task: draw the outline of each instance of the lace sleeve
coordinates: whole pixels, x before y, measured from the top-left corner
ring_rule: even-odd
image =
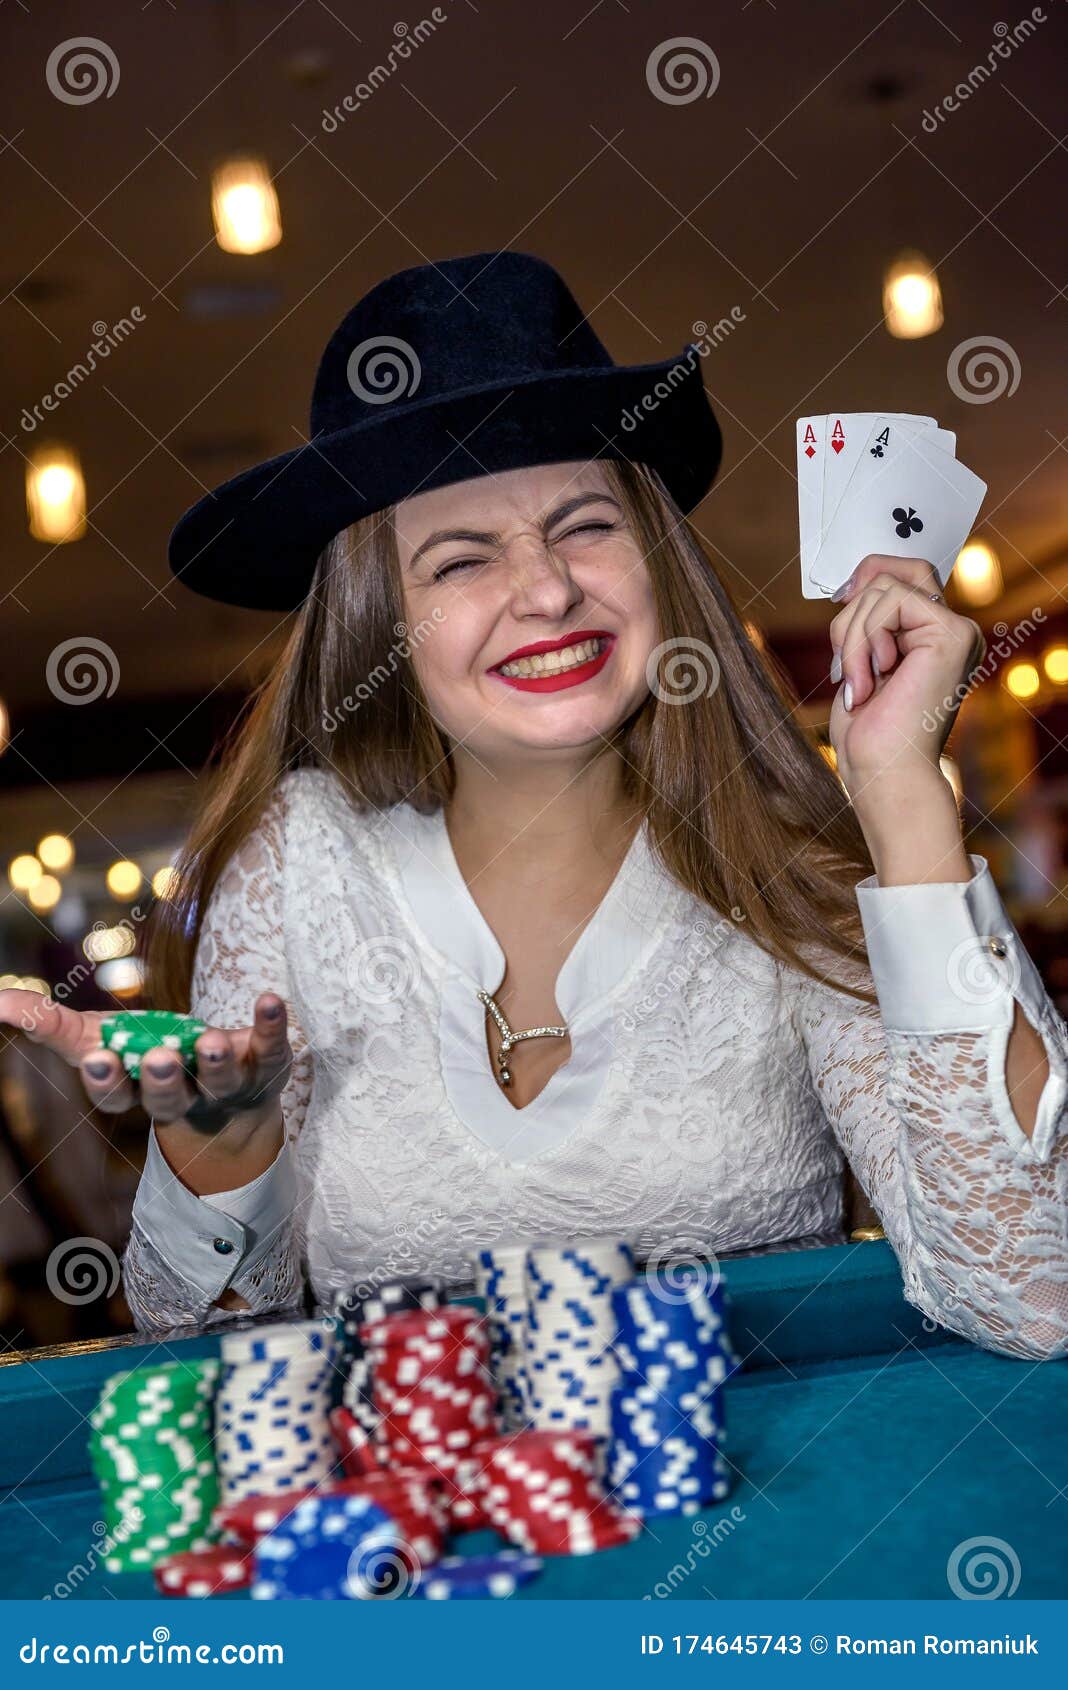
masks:
[[[902,1031],[885,1025],[891,985],[886,957],[874,971],[880,1009],[795,974],[795,1009],[814,1084],[839,1143],[877,1213],[901,1267],[907,1299],[938,1324],[987,1349],[1043,1360],[1068,1354],[1068,1121],[1063,1082],[1052,1093],[1055,1103],[1045,1146],[1032,1144],[1015,1119],[1006,1123],[1002,1099],[1005,1040],[994,1039],[990,1030]],[[1039,1028],[1050,1059],[1051,1077],[1061,1080],[1068,1066],[1068,1035],[1047,997]]]
[[[190,1011],[211,1024],[227,1028],[248,1025],[257,994],[270,989],[286,999],[293,1066],[281,1099],[288,1139],[271,1170],[250,1185],[208,1200],[199,1199],[175,1178],[153,1141],[135,1200],[130,1239],[123,1260],[124,1291],[137,1329],[155,1332],[191,1323],[203,1326],[228,1317],[216,1302],[224,1290],[233,1290],[257,1313],[297,1304],[302,1294],[302,1236],[289,1149],[305,1118],[312,1087],[312,1054],[305,1031],[293,1013],[282,923],[282,897],[287,795],[285,778],[276,789],[257,825],[229,861],[211,894],[202,925],[191,980]],[[224,1256],[213,1252],[213,1235],[221,1232],[234,1248]]]

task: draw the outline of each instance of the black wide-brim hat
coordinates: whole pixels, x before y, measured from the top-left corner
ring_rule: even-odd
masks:
[[[624,367],[614,363],[555,268],[535,255],[503,249],[403,269],[376,285],[350,310],[326,343],[313,388],[309,441],[234,476],[194,504],[173,527],[167,555],[174,575],[203,596],[244,607],[282,612],[296,608],[309,593],[318,556],[329,541],[348,525],[407,497],[471,478],[549,462],[609,458],[644,462],[659,473],[680,511],[689,513],[713,483],[723,451],[719,427],[702,382],[700,346],[692,342],[672,359]]]

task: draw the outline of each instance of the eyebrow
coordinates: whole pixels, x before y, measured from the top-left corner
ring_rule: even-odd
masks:
[[[422,557],[433,548],[448,541],[459,541],[476,544],[494,545],[499,542],[499,535],[493,532],[457,528],[434,530],[413,553],[408,569],[413,570]],[[581,508],[591,503],[608,503],[622,516],[622,508],[614,497],[606,493],[588,493],[576,496],[562,503],[546,516],[542,523],[542,531],[546,532]]]

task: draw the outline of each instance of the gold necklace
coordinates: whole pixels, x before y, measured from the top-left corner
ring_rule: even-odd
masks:
[[[512,1076],[507,1064],[508,1053],[520,1041],[542,1036],[567,1037],[568,1031],[567,1026],[541,1026],[517,1032],[513,1031],[492,995],[480,989],[476,995],[489,1010],[501,1035],[501,1044],[496,1058],[500,1071],[498,1078],[502,1087],[510,1086]]]

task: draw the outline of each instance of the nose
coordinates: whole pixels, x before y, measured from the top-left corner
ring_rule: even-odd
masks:
[[[517,617],[540,616],[549,619],[561,619],[582,599],[582,593],[564,561],[555,557],[550,548],[540,541],[516,548],[510,575],[512,613]]]

